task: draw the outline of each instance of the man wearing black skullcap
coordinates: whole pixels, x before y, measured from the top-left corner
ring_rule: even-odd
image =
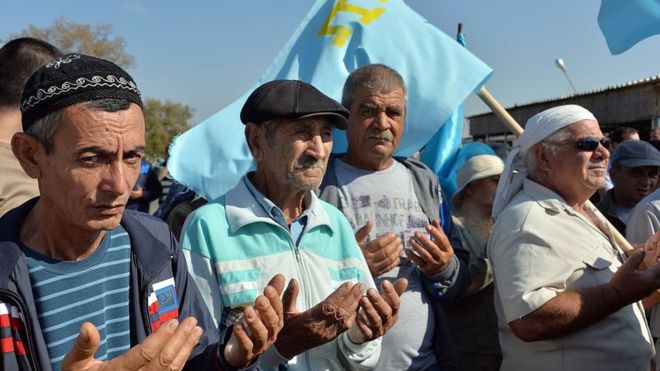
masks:
[[[258,292],[267,284],[268,277],[276,272],[292,278],[283,297],[285,315],[284,326],[275,343],[259,360],[264,368],[285,367],[290,370],[372,369],[380,357],[380,337],[398,320],[399,296],[407,286],[406,280],[383,283],[383,297],[378,294],[348,222],[336,208],[318,199],[313,191],[321,182],[332,147],[332,128],[345,129],[348,110],[307,83],[294,80],[276,80],[258,87],[247,99],[240,116],[245,126],[245,135],[249,149],[256,162],[256,170],[243,177],[236,187],[221,197],[196,210],[187,220],[181,242],[193,277],[205,295],[206,303],[221,329],[240,319],[241,307],[252,304]]]
[[[41,195],[8,212],[0,221],[0,315],[11,316],[11,321],[1,321],[3,341],[0,356],[2,369],[38,370],[122,369],[208,369],[244,367],[272,343],[282,325],[282,305],[279,296],[284,284],[283,276],[274,277],[253,306],[244,309],[245,321],[220,334],[207,311],[196,285],[189,278],[182,253],[166,225],[146,215],[124,209],[140,170],[140,163],[145,151],[145,131],[140,92],[130,75],[109,61],[79,54],[69,54],[48,63],[33,74],[26,84],[21,103],[23,132],[13,135],[12,149],[26,173],[38,181]]]

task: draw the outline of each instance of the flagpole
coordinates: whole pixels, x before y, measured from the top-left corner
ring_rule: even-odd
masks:
[[[490,107],[493,112],[516,136],[520,136],[524,130],[520,124],[511,116],[484,86],[482,86],[477,94],[484,102],[484,103]],[[618,246],[627,254],[632,253],[635,249],[615,227],[610,222],[605,219],[615,241]],[[587,205],[593,207],[592,201],[587,200]]]

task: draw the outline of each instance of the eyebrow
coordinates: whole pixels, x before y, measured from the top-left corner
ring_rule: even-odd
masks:
[[[90,146],[82,148],[77,151],[77,155],[88,152],[94,153],[103,156],[110,156],[115,154],[115,152],[107,150],[99,146]],[[140,145],[130,150],[122,152],[124,156],[131,154],[138,153],[146,153],[146,146]]]

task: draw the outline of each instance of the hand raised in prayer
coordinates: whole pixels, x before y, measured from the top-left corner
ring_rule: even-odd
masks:
[[[347,335],[352,343],[359,344],[375,339],[383,335],[392,328],[398,319],[398,315],[400,304],[400,297],[405,291],[408,285],[408,281],[404,278],[400,278],[393,284],[386,280],[381,283],[382,296],[374,289],[369,289],[366,296],[362,297],[360,304],[361,309],[353,325],[349,329]]]
[[[251,361],[264,352],[274,343],[284,323],[283,306],[280,297],[284,287],[285,279],[283,275],[279,274],[273,277],[263,291],[263,295],[256,298],[254,307],[250,306],[243,309],[243,320],[239,323],[234,324],[231,335],[224,349],[224,356],[228,363],[237,368],[242,368],[248,365]]]
[[[453,259],[454,253],[453,249],[448,239],[440,225],[438,219],[434,219],[431,224],[426,226],[426,231],[432,236],[433,240],[418,232],[415,233],[414,237],[409,240],[409,242],[414,251],[406,250],[405,253],[412,261],[414,261],[426,276],[430,277],[442,271],[449,263]]]
[[[133,370],[179,370],[183,368],[189,357],[194,347],[198,342],[202,333],[202,329],[196,326],[197,322],[195,318],[189,317],[180,322],[174,319],[165,322],[153,333],[145,338],[143,342],[133,347],[124,354],[109,361],[101,361],[94,358],[94,354],[100,345],[100,335],[95,326],[88,321],[81,325],[80,332],[74,345],[64,359],[62,365],[62,371],[111,371],[120,370],[124,371]]]
[[[279,353],[289,359],[307,350],[329,342],[353,325],[359,304],[365,289],[362,283],[352,284],[347,282],[343,284],[323,301],[305,312],[299,312],[296,307],[296,302],[299,291],[299,286],[296,280],[292,279],[283,295],[284,317],[284,326],[277,338],[275,345]]]
[[[368,222],[355,233],[355,237],[361,249],[371,273],[374,278],[390,271],[400,263],[400,256],[403,246],[397,235],[393,233],[387,233],[367,242],[367,238],[372,228],[372,221],[366,221]]]

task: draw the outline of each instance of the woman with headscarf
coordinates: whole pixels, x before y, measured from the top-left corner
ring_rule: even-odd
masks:
[[[493,279],[491,265],[486,256],[486,244],[494,223],[491,215],[493,202],[499,177],[505,166],[499,157],[490,155],[479,155],[471,158],[462,165],[457,174],[458,189],[452,198],[454,209],[453,221],[461,236],[463,247],[470,252],[469,269],[471,282],[462,299],[446,307],[457,357],[457,370],[462,371],[483,370],[499,370],[502,357],[498,339],[497,319],[493,303]]]

